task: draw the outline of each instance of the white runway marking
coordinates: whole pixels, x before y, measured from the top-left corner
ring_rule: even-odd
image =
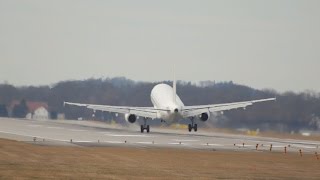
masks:
[[[26,126],[33,127],[41,127],[43,125],[38,125],[34,124],[36,125],[28,125]]]
[[[136,135],[122,134],[124,135],[120,134],[104,134],[108,136],[119,137],[148,137],[146,138],[152,137],[156,137],[154,136],[140,135]]]
[[[293,147],[296,147],[310,149],[316,149],[317,147],[310,146],[298,145],[293,145]]]
[[[79,132],[88,131],[86,130],[74,129],[69,129],[70,131]]]
[[[240,147],[251,147],[256,145],[249,145],[243,144],[245,145],[241,144],[235,144],[235,146]]]
[[[97,142],[95,141],[72,141],[76,143],[78,142],[79,143],[88,143]]]
[[[244,147],[251,147],[256,145],[244,145]]]
[[[63,129],[65,128],[59,127],[47,127],[45,128],[54,129]]]
[[[276,148],[284,148],[285,146],[284,145],[280,146],[282,145],[274,145],[271,147]],[[269,145],[269,147],[270,147],[270,146]]]
[[[174,143],[167,143],[170,145],[189,145],[187,144],[182,142],[180,143],[181,142],[178,142]]]
[[[122,141],[103,141],[101,142],[108,143],[112,143],[116,144],[125,143]]]
[[[210,146],[225,146],[221,144],[213,144],[207,143],[209,144],[203,144],[201,145]]]
[[[201,141],[199,140],[187,139],[185,140],[173,139],[173,141],[186,142],[190,142]]]
[[[49,138],[43,137],[36,137],[39,138],[46,139],[56,141],[66,142],[70,142],[70,140],[58,139]]]
[[[278,144],[280,143],[277,142],[265,142],[265,145]]]
[[[137,142],[135,143],[142,144],[156,144],[153,142]]]

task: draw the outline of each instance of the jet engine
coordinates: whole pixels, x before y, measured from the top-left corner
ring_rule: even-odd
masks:
[[[203,113],[200,115],[200,119],[203,121],[207,121],[208,120],[210,116],[209,113]]]
[[[128,122],[133,123],[137,120],[137,116],[133,114],[127,114],[126,113],[125,118]]]

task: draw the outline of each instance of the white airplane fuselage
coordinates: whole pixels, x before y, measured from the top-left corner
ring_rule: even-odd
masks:
[[[152,89],[150,97],[151,97],[151,101],[155,109],[165,109],[168,111],[158,111],[157,117],[160,119],[164,120],[168,123],[172,123],[177,121],[182,118],[181,111],[183,109],[184,105],[180,98],[179,97],[174,91],[174,89],[170,86],[166,84],[158,84]]]

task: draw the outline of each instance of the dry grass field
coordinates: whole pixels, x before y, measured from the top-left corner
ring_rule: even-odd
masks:
[[[296,153],[290,153],[285,155],[282,153],[258,152],[231,152],[177,149],[157,149],[113,147],[64,147],[44,146],[34,145],[22,142],[0,139],[0,179],[320,179],[320,161],[312,154],[305,154],[301,157]]]

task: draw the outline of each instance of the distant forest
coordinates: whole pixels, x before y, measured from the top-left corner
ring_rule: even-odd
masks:
[[[218,113],[214,113],[206,123],[217,127],[240,128],[247,128],[264,130],[291,131],[298,131],[302,129],[316,130],[320,130],[320,93],[312,92],[311,91],[299,93],[290,92],[280,93],[273,90],[257,90],[247,86],[236,84],[232,82],[218,82],[206,81],[195,84],[189,82],[179,81],[177,87],[177,93],[186,105],[193,105],[222,103],[251,100],[263,98],[277,97],[277,101],[257,104],[246,108],[246,110],[241,109],[226,111],[222,114]],[[22,87],[17,87],[7,84],[0,84],[0,106],[8,106],[13,100],[40,101],[48,103],[51,114],[64,113],[67,119],[76,119],[79,117],[86,119],[91,119],[92,115],[92,110],[88,110],[80,107],[63,106],[63,102],[67,101],[83,103],[130,106],[152,106],[150,99],[150,93],[153,87],[160,82],[155,83],[145,82],[137,82],[121,77],[117,78],[77,80],[63,81],[50,86],[44,86],[36,87],[32,86]],[[96,118],[106,120],[117,118],[120,122],[124,121],[122,116],[116,117],[111,113],[96,112]],[[173,84],[169,81],[163,83]],[[199,122],[202,127],[204,123]]]

